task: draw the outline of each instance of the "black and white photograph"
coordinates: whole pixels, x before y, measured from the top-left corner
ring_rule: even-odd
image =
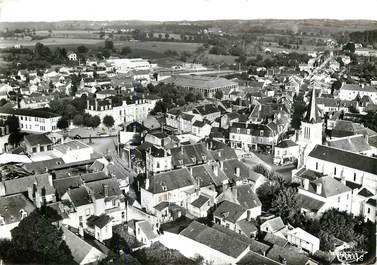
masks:
[[[376,264],[377,136],[377,0],[0,0],[0,265],[329,265]]]

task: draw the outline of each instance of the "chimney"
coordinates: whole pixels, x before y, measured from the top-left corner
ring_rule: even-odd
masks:
[[[309,189],[309,179],[306,179],[306,177],[303,181],[304,189],[307,190]]]
[[[149,176],[148,178],[147,176],[145,183],[145,189],[148,190],[149,190],[150,182]]]
[[[237,190],[235,186],[232,186],[231,188],[233,199],[234,197],[235,202],[238,202],[237,197]]]
[[[316,193],[320,195],[322,192],[322,183],[317,183],[316,189]]]
[[[108,197],[109,195],[109,188],[108,184],[103,184],[104,193],[105,197]]]
[[[81,238],[84,238],[84,230],[82,224],[80,223],[78,230],[78,232]]]
[[[96,97],[95,99],[95,107],[94,107],[96,111],[98,108],[98,101]]]
[[[213,169],[215,176],[218,176],[219,172],[219,168],[217,164],[215,164],[214,166],[213,164]]]
[[[34,195],[34,201],[35,205],[37,208],[41,208],[41,206],[42,198],[39,190],[37,188]]]
[[[236,167],[235,169],[235,173],[236,177],[240,177],[240,167]]]

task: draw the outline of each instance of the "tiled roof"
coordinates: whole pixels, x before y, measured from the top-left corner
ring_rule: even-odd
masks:
[[[200,208],[209,201],[209,198],[205,196],[201,195],[197,198],[197,199],[192,202],[191,205],[197,208]]]
[[[266,224],[267,222],[270,226],[272,230],[272,232],[276,232],[284,228],[285,226],[285,225],[282,220],[281,217],[275,217],[275,218],[265,221]]]
[[[213,160],[212,154],[207,149],[204,144],[205,143],[199,143],[197,144],[187,145],[183,145],[179,147],[173,148],[171,150],[173,166],[181,166],[180,161],[179,163],[180,159],[183,163],[183,165],[190,165],[198,163],[205,162]]]
[[[230,133],[238,133],[238,129],[239,129],[239,133],[244,134],[249,134],[255,136],[269,137],[273,137],[275,135],[274,134],[273,130],[266,125],[262,124],[247,123],[235,122],[230,126]]]
[[[362,135],[354,135],[356,136],[351,136],[343,138],[335,139],[327,142],[330,147],[332,147],[352,152],[359,153],[371,150],[371,148],[368,143],[367,138]]]
[[[246,211],[246,209],[245,209],[238,204],[226,200],[222,202],[218,205],[218,206],[213,214],[213,215],[217,217],[222,218],[235,224],[239,219]]]
[[[299,146],[296,143],[291,140],[287,139],[289,140],[284,140],[277,144],[276,147],[283,148],[290,148],[288,147]]]
[[[309,156],[315,158],[337,164],[347,167],[356,169],[361,171],[366,172],[377,175],[377,159],[370,157],[346,151],[339,149],[321,145],[317,145],[309,154]],[[355,161],[359,161],[356,164]]]
[[[325,204],[325,202],[317,200],[317,199],[298,193],[297,198],[301,207],[301,208],[306,209],[311,211],[316,212]]]
[[[150,184],[149,191],[156,194],[173,190],[194,185],[194,182],[187,168],[178,169],[169,171],[156,174],[150,177]]]
[[[262,255],[263,254],[256,253],[252,251],[249,251],[241,260],[237,262],[237,265],[280,265],[281,263],[273,260]]]
[[[148,240],[152,240],[158,237],[158,236],[153,230],[153,228],[151,224],[147,221],[139,221],[141,222],[137,222],[136,225],[137,226],[140,228],[148,239]]]
[[[108,189],[108,195],[109,197],[114,196],[118,196],[122,194],[121,189],[120,191],[119,185],[117,180],[113,178],[109,179],[107,179],[99,180],[91,182],[85,184],[93,193],[96,199],[105,198],[105,185],[107,185]]]
[[[203,76],[198,76],[176,75],[178,76],[173,76],[164,80],[163,82],[166,83],[172,83],[178,86],[187,87],[191,87],[197,89],[201,89],[199,88],[205,89],[224,88],[228,86],[233,86],[238,84],[234,82],[224,78],[220,78]]]
[[[9,114],[19,115],[24,116],[34,117],[45,118],[49,118],[60,117],[61,115],[50,112],[44,109],[20,109],[4,108],[0,108],[0,113]]]
[[[292,247],[281,247],[277,245],[274,245],[267,253],[267,257],[281,263],[283,262],[283,258],[284,260],[285,258],[286,264],[293,265],[302,265],[307,263],[309,259],[309,258],[306,254],[301,253],[299,249]]]
[[[205,115],[216,113],[220,112],[220,111],[216,105],[212,104],[204,104],[206,105],[202,105],[195,107],[194,112],[195,110],[198,114]]]
[[[4,220],[5,224],[6,225],[18,222],[21,220],[21,212],[22,210],[29,214],[35,209],[35,206],[22,194],[15,194],[13,195],[6,196],[4,197],[0,197],[0,216],[5,219]]]
[[[73,150],[77,150],[87,148],[89,148],[89,146],[79,141],[75,140],[58,145],[54,146],[53,148],[56,150],[60,151],[60,152],[65,154],[69,151]]]
[[[42,145],[46,145],[54,143],[44,134],[30,134],[25,136],[24,135],[24,140],[28,142],[31,146],[35,146],[39,144]]]
[[[37,188],[40,189],[45,189],[46,195],[53,194],[55,193],[55,190],[51,184],[50,186],[49,178],[50,178],[49,174],[45,173],[46,174],[43,174],[28,176],[15,179],[8,180],[4,181],[5,191],[7,195],[25,192],[27,191],[29,187],[33,187],[34,183],[37,183]]]
[[[72,202],[75,207],[79,207],[80,206],[89,204],[93,202],[92,199],[87,190],[84,186],[82,186],[80,187],[67,190],[67,192]]]
[[[220,231],[199,223],[197,221],[193,221],[190,225],[181,232],[180,235],[184,236],[204,245],[205,245],[226,255],[235,258],[239,257],[249,246],[245,243],[234,238]]]
[[[95,226],[101,229],[106,226],[110,221],[111,223],[111,217],[105,214],[101,214],[103,215],[97,216],[93,215],[88,218],[87,222],[88,226],[93,227]]]

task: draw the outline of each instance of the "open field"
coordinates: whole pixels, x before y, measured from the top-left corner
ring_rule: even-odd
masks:
[[[25,47],[28,47],[33,46],[38,42],[39,42],[45,45],[52,46],[58,46],[65,47],[74,46],[85,45],[89,46],[96,45],[103,45],[104,41],[104,40],[95,39],[71,38],[45,38],[47,39],[38,40],[34,40],[30,41],[26,40],[1,40],[0,43],[0,48],[13,47],[11,46],[17,45],[21,45]]]
[[[200,43],[195,43],[173,42],[169,42],[161,41],[163,42],[155,41],[147,41],[143,42],[139,41],[114,41],[114,45],[117,47],[128,46],[132,49],[137,49],[148,50],[163,54],[162,53],[167,52],[165,51],[170,50],[178,52],[183,52],[185,51],[191,53],[196,51],[202,44]]]

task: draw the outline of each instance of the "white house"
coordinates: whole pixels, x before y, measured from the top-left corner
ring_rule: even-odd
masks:
[[[69,52],[67,56],[70,61],[77,61],[77,54],[73,52]]]
[[[56,145],[53,147],[53,151],[56,156],[60,158],[62,158],[65,163],[69,163],[83,161],[92,159],[91,158],[91,156],[94,152],[93,148],[81,142],[76,140],[73,140],[62,144]]]
[[[349,84],[343,83],[342,86],[339,91],[338,97],[342,100],[353,100],[359,95],[361,99],[365,96],[369,96],[375,105],[376,103],[377,105],[377,87],[375,86],[368,86],[353,84]]]
[[[197,136],[201,138],[205,138],[205,137],[209,136],[212,127],[211,126],[207,121],[202,121],[196,120],[192,125],[192,133]]]
[[[0,197],[0,239],[11,239],[11,230],[18,226],[19,222],[24,218],[28,216],[36,207],[22,194],[15,194],[7,196],[3,197]]]
[[[301,211],[305,214],[312,216],[320,216],[324,212],[329,209],[334,208],[340,211],[345,211],[351,214],[352,200],[352,190],[348,187],[339,181],[329,176],[325,176],[327,177],[323,177],[311,180],[307,178],[302,178],[301,186],[298,189],[298,197],[301,204]]]
[[[135,225],[136,239],[140,242],[147,246],[149,246],[154,243],[158,241],[158,235],[155,230],[157,229],[148,221],[146,220],[142,221],[140,221],[135,223]]]
[[[307,251],[312,254],[319,250],[320,243],[320,239],[314,236],[302,229],[297,227],[287,232],[287,239],[289,243]]]
[[[62,225],[63,238],[71,252],[73,258],[76,263],[81,265],[90,264],[96,263],[106,258],[108,253],[104,253],[104,250],[107,249],[104,245],[100,244],[96,246],[96,245],[85,239],[81,230],[82,235],[75,233],[66,227]]]
[[[127,73],[132,70],[149,70],[151,69],[151,65],[147,60],[140,58],[134,58],[130,59],[126,58],[116,58],[114,59],[110,59],[106,60],[106,62],[112,64],[115,68],[118,73]]]
[[[8,116],[14,115],[19,118],[20,127],[21,131],[29,132],[42,133],[57,131],[59,130],[57,127],[57,123],[61,116],[57,114],[49,112],[39,109],[4,109],[4,108],[0,110],[0,117],[4,119]]]
[[[274,148],[274,156],[273,160],[274,164],[283,164],[288,162],[292,162],[298,159],[300,154],[300,149],[299,145],[292,141],[288,139],[289,140],[284,140],[277,144]]]
[[[205,261],[215,265],[235,264],[245,256],[249,251],[249,246],[248,244],[229,235],[221,231],[199,223],[200,222],[194,221],[178,235],[177,238],[174,248],[181,252],[181,253],[187,257],[192,258],[199,256],[203,257]]]
[[[170,151],[166,150],[162,147],[158,147],[153,145],[146,152],[146,170],[149,172],[153,173],[157,173],[163,171],[171,170],[172,168],[172,157]]]

